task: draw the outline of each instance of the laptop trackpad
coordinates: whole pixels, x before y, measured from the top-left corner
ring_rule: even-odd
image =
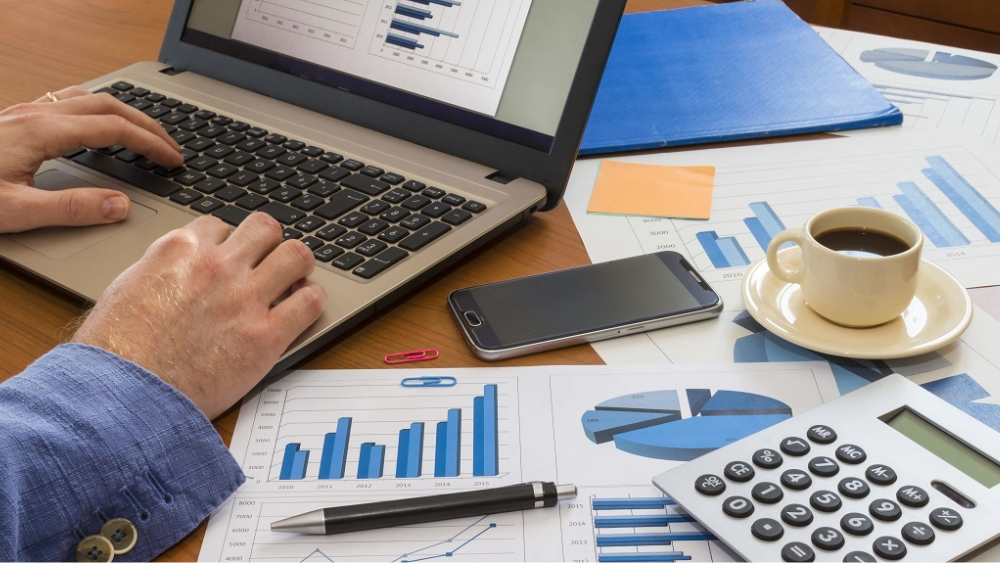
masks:
[[[63,260],[116,234],[140,223],[156,215],[157,211],[132,201],[130,215],[123,221],[111,224],[83,227],[47,227],[22,233],[5,235],[9,239],[54,260]],[[60,190],[69,188],[95,186],[92,183],[56,170],[49,170],[35,176],[35,186],[40,189],[51,190]]]

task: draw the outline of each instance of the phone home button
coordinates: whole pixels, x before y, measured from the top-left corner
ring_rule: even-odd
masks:
[[[472,311],[465,311],[464,314],[466,320],[470,326],[477,327],[482,325],[482,320],[476,312]]]

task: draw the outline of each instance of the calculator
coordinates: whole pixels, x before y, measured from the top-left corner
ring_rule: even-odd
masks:
[[[653,483],[747,561],[943,561],[969,557],[1000,540],[1000,434],[901,376],[895,374],[700,457],[654,478]]]

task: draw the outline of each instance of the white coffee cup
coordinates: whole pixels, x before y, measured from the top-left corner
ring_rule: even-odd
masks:
[[[870,327],[893,320],[906,310],[915,295],[920,257],[924,237],[919,228],[906,218],[884,210],[864,207],[846,207],[824,211],[810,218],[803,227],[786,229],[773,238],[768,247],[767,262],[771,273],[780,279],[798,285],[806,304],[818,314],[835,323],[850,327]],[[779,250],[785,243],[793,243],[801,248],[801,266],[789,269],[781,263]]]

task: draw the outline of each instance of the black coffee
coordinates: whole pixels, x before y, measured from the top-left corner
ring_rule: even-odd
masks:
[[[828,248],[835,251],[858,256],[891,256],[904,252],[910,248],[908,244],[891,234],[871,229],[845,228],[826,231],[816,236],[816,241]]]

